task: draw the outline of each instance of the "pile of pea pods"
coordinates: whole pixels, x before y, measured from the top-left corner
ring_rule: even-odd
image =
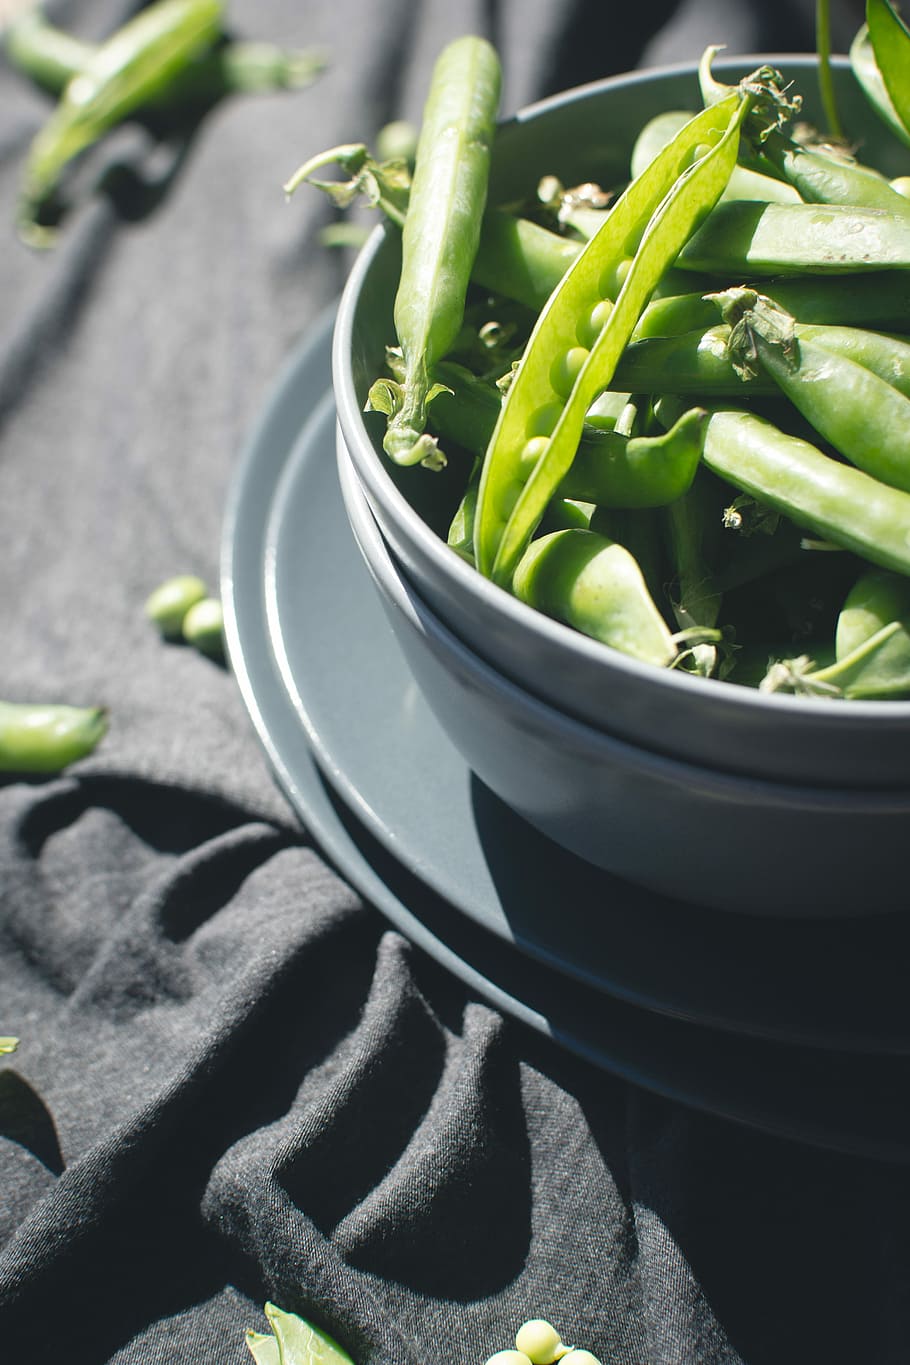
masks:
[[[293,188],[334,156],[352,177],[343,187],[316,182],[340,201],[360,188],[402,229],[402,260],[386,374],[377,377],[367,404],[387,417],[384,452],[422,479],[455,460],[465,471],[463,495],[449,530],[448,543],[483,574],[531,605],[610,646],[656,666],[774,691],[847,699],[910,698],[910,176],[889,180],[832,137],[800,125],[801,94],[763,66],[732,87],[713,78],[711,48],[700,63],[701,111],[657,116],[640,130],[626,184],[612,195],[599,186],[564,187],[549,176],[517,211],[487,204],[487,177],[500,89],[498,55],[483,39],[467,37],[448,46],[434,68],[411,174],[372,159],[363,145],[334,149],[301,168]],[[867,0],[867,19],[850,52],[854,75],[883,121],[910,147],[909,32],[888,0]]]

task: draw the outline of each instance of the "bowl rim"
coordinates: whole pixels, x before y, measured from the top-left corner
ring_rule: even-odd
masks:
[[[365,425],[348,358],[353,352],[354,318],[363,284],[387,238],[398,230],[382,222],[373,229],[354,260],[340,298],[333,333],[331,363],[340,437],[369,497],[389,506],[397,519],[407,525],[418,551],[462,592],[481,603],[487,611],[504,614],[514,628],[541,636],[549,648],[563,651],[568,667],[574,657],[588,667],[609,667],[639,686],[672,698],[680,687],[689,696],[693,686],[709,685],[711,704],[733,710],[741,707],[764,716],[783,713],[796,722],[802,719],[816,725],[822,709],[833,725],[873,730],[885,723],[910,720],[910,700],[854,699],[833,706],[839,699],[805,697],[787,693],[770,694],[726,679],[695,679],[678,669],[655,667],[589,637],[527,605],[471,566],[425,523],[397,487],[374,446]],[[554,109],[608,91],[672,78],[697,76],[697,62],[679,62],[620,73],[555,93],[525,106],[501,122],[501,127],[533,121]],[[818,56],[808,53],[748,53],[716,57],[713,69],[721,72],[765,63],[807,70],[817,68]],[[832,66],[846,74],[851,70],[849,58],[838,53],[831,58]]]

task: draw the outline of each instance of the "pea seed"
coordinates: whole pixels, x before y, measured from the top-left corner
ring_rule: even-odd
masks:
[[[896,192],[901,194],[905,197],[910,198],[910,176],[899,176],[891,181],[891,186]]]
[[[508,1349],[496,1353],[486,1361],[486,1365],[531,1365],[529,1358],[522,1351]]]
[[[561,1358],[560,1365],[601,1365],[600,1359],[585,1349],[574,1349]]]
[[[185,615],[193,605],[207,596],[207,587],[202,579],[194,575],[179,575],[167,580],[151,593],[145,604],[146,615],[158,628],[165,638],[176,638],[180,636]]]
[[[550,371],[550,381],[555,392],[562,398],[567,398],[571,392],[576,380],[590,353],[586,348],[577,346],[571,348],[555,360]]]
[[[518,1330],[515,1340],[516,1347],[526,1355],[534,1365],[551,1365],[561,1357],[566,1355],[567,1349],[562,1342],[559,1333],[549,1322],[543,1319],[533,1319],[524,1323]]]
[[[182,633],[186,641],[203,653],[216,659],[223,655],[223,609],[219,600],[206,597],[194,604],[185,615],[182,627]]]
[[[530,438],[522,449],[519,465],[519,471],[526,478],[530,475],[549,445],[549,438],[541,435]]]
[[[593,308],[588,318],[578,325],[577,333],[579,342],[585,346],[592,347],[606,324],[614,305],[611,298],[602,298]]]
[[[563,409],[558,403],[549,403],[543,405],[535,411],[528,424],[528,431],[530,436],[548,437],[552,432],[557,424]]]

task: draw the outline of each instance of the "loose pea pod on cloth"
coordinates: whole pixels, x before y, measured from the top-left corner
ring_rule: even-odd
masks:
[[[445,355],[459,334],[486,201],[490,156],[499,101],[501,75],[498,56],[487,40],[469,35],[451,42],[436,60],[423,115],[402,239],[402,268],[394,305],[394,324],[403,359],[403,378],[394,388],[387,380],[371,401],[389,416],[383,446],[396,463],[439,465],[443,460],[436,442],[426,431],[426,406],[432,390],[431,369]]]
[[[161,106],[176,110],[216,101],[223,94],[300,88],[310,83],[326,66],[326,55],[315,48],[290,49],[268,42],[239,40],[227,37],[200,54],[151,93],[143,107],[153,111]],[[50,23],[38,7],[29,6],[13,18],[2,34],[2,47],[11,65],[53,96],[61,95],[68,82],[86,68],[97,52],[97,47]]]
[[[35,226],[36,215],[57,184],[62,171],[72,159],[124,118],[150,101],[192,59],[214,43],[222,32],[223,6],[220,0],[160,0],[135,16],[96,49],[67,84],[53,114],[37,134],[30,149],[23,178],[19,211],[21,231],[35,243],[42,239]]]
[[[716,204],[736,160],[740,128],[755,99],[744,84],[742,91],[696,116],[627,188],[605,216],[604,225],[571,266],[541,313],[510,387],[483,464],[475,529],[475,557],[479,571],[507,585],[543,511],[573,461],[586,413],[597,393],[610,385],[615,366],[656,284],[704,215]]]
[[[57,772],[92,752],[107,731],[107,714],[103,708],[53,704],[0,701],[0,773],[44,774]]]
[[[724,318],[732,324],[727,348],[732,363],[747,378],[762,371],[768,374],[813,427],[849,461],[882,482],[910,493],[910,399],[886,379],[861,362],[862,351],[857,345],[852,355],[820,345],[811,335],[798,334],[793,317],[767,297],[752,290],[732,289],[715,296]],[[898,369],[900,347],[895,348]]]

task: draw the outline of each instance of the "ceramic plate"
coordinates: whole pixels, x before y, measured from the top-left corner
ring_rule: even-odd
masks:
[[[345,877],[398,928],[491,1003],[600,1066],[669,1097],[772,1132],[850,1151],[904,1160],[910,1153],[901,1102],[910,1062],[884,1053],[910,1050],[901,1012],[873,990],[881,971],[894,978],[883,944],[868,945],[869,923],[859,944],[855,925],[811,925],[816,953],[787,927],[736,920],[744,945],[722,939],[720,916],[704,915],[704,935],[673,923],[673,911],[586,867],[552,863],[555,852],[471,779],[413,689],[348,531],[336,481],[328,362],[331,317],[326,315],[291,359],[244,453],[232,489],[225,526],[222,586],[231,659],[248,709],[280,783],[309,831]],[[862,1034],[849,1028],[832,1007],[839,996],[846,1019],[863,1023],[851,1001],[867,968],[871,982],[864,992],[875,1018]],[[787,999],[792,970],[783,952],[803,953],[802,991]],[[842,1044],[880,1055],[855,1055],[833,1050],[836,1031]],[[816,1021],[819,1006],[827,1012],[828,1030]]]

